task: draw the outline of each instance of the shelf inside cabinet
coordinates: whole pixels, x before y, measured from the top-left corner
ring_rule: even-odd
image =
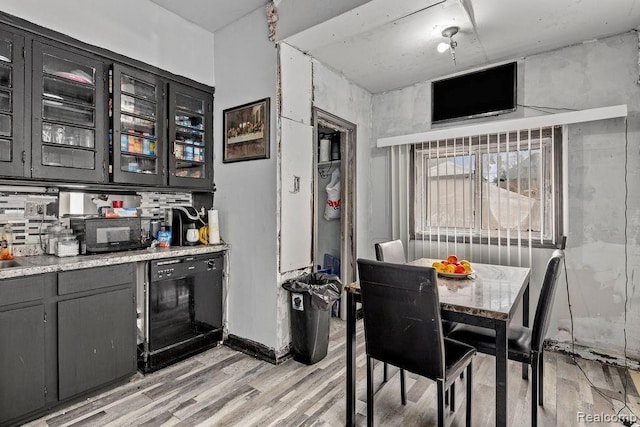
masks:
[[[123,155],[130,156],[134,156],[142,158],[155,159],[158,157],[154,154],[146,154],[138,152],[129,151],[125,151],[121,150],[121,154]]]
[[[173,142],[180,144],[187,145],[191,145],[197,147],[203,147],[205,146],[204,142],[197,141],[191,140],[176,140]]]
[[[44,70],[43,75],[46,78],[50,78],[59,81],[63,81],[67,83],[73,83],[77,84],[81,86],[90,87],[94,87],[95,85],[91,78],[83,75],[77,74],[73,72],[55,71],[50,71]]]
[[[120,85],[121,94],[131,96],[140,99],[149,100],[147,101],[155,102],[157,98],[156,95],[156,87],[126,74],[122,74]]]
[[[177,177],[190,178],[198,178],[196,179],[204,178],[205,174],[205,164],[201,162],[188,161],[184,161],[178,160],[176,163],[176,169],[175,174]]]
[[[205,131],[204,130],[204,125],[202,124],[194,126],[184,125],[185,124],[176,123],[177,130],[179,133],[182,129],[184,134],[185,133],[195,133],[200,134]]]
[[[328,161],[318,162],[317,166],[320,168],[321,167],[331,167],[333,166],[340,165],[341,160],[331,160],[333,161]]]

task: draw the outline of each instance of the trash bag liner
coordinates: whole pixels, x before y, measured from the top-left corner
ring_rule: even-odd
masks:
[[[314,308],[320,310],[329,310],[332,304],[341,297],[343,286],[338,276],[332,274],[322,273],[306,273],[295,278],[287,280],[282,284],[283,288],[291,292],[302,293],[309,293],[311,296],[311,303]]]

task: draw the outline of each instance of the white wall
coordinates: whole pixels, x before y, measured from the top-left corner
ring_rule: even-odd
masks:
[[[260,343],[270,348],[278,349],[277,300],[278,291],[276,214],[277,206],[276,80],[277,51],[275,45],[267,40],[267,27],[264,9],[261,7],[216,33],[215,42],[215,80],[217,84],[214,113],[215,145],[214,174],[217,190],[213,205],[219,210],[221,236],[231,245],[228,308],[228,329],[231,334]],[[271,97],[270,128],[270,158],[232,163],[222,164],[222,122],[223,110],[267,97]]]
[[[621,356],[624,351],[624,317],[625,293],[628,293],[627,333],[628,355],[635,359],[640,359],[640,297],[636,291],[638,282],[637,271],[640,261],[640,236],[637,231],[640,225],[640,141],[640,90],[638,86],[638,39],[634,32],[601,40],[569,47],[529,57],[524,59],[524,98],[518,102],[528,105],[575,109],[584,109],[620,104],[628,104],[628,148],[626,144],[624,119],[616,119],[569,126],[568,145],[569,226],[566,255],[569,289],[573,312],[576,343],[595,351]],[[429,129],[429,83],[422,83],[401,90],[374,95],[374,137],[418,132]],[[568,347],[571,338],[566,286],[563,278],[557,291],[553,323],[549,331],[549,337]],[[390,188],[386,186],[373,194],[372,203],[374,233],[385,228],[390,235],[391,226],[384,215],[390,199]],[[537,250],[534,255],[531,305],[535,306],[548,250]],[[628,153],[628,213],[628,248],[625,252],[625,152]],[[379,160],[380,174],[388,174],[388,161]],[[517,113],[527,116],[541,113],[525,108]],[[628,254],[628,283],[625,274],[625,253]]]
[[[0,10],[47,28],[55,30],[87,43],[98,46],[205,84],[214,86],[214,57],[213,52],[214,38],[212,34],[157,5],[147,0],[111,0],[107,1],[95,0],[59,0],[53,1],[31,0],[0,0]]]
[[[372,123],[372,96],[369,92],[354,84],[341,75],[314,59],[313,66],[314,106],[352,123],[357,126],[356,137],[356,201],[355,205],[356,213],[356,257],[366,257],[370,258],[374,256],[374,244],[370,230],[373,218],[370,201],[376,191],[375,183],[379,180],[373,166],[375,162],[372,158],[372,152],[378,151],[374,148],[375,142],[371,135]]]

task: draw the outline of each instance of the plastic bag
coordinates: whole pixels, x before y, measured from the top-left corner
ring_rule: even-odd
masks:
[[[331,220],[340,218],[340,209],[341,205],[340,196],[341,189],[340,182],[340,170],[336,169],[331,175],[331,179],[329,183],[326,187],[327,195],[327,201],[325,206],[324,217],[327,220]]]
[[[301,276],[287,280],[282,284],[283,288],[291,292],[300,293],[308,293],[311,297],[311,304],[315,309],[320,310],[328,311],[332,304],[341,297],[343,286],[338,276],[324,273],[306,273]]]

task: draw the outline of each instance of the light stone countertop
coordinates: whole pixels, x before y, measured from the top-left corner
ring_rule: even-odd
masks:
[[[229,246],[224,244],[206,245],[146,249],[106,253],[102,254],[82,255],[70,257],[59,257],[48,255],[27,256],[15,258],[19,266],[0,269],[0,280],[24,276],[104,266],[182,256],[212,253],[228,250]]]
[[[508,320],[513,318],[518,305],[529,284],[530,268],[476,263],[471,263],[474,273],[466,278],[449,278],[438,275],[438,290],[441,308],[446,311],[461,313],[498,320]],[[421,258],[407,263],[412,266],[431,267],[432,263],[440,260]],[[347,291],[359,293],[359,285],[356,281],[348,286]]]

